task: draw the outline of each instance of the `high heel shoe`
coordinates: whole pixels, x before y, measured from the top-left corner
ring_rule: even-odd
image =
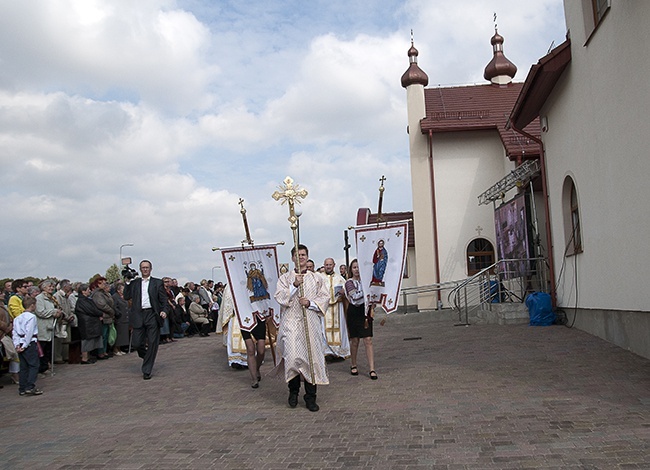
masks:
[[[11,377],[11,380],[12,384],[19,385],[19,379],[15,379],[14,377]]]

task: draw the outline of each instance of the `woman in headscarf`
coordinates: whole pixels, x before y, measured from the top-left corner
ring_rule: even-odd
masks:
[[[99,350],[103,347],[102,332],[102,322],[103,312],[99,310],[93,301],[90,297],[91,290],[88,284],[81,284],[77,290],[78,295],[75,306],[75,313],[78,319],[78,326],[81,339],[81,353],[82,357],[81,364],[91,364],[96,361],[93,359],[89,358],[89,353],[94,351]]]
[[[110,328],[114,321],[115,317],[114,303],[110,293],[110,286],[105,278],[97,275],[90,286],[92,292],[91,297],[94,303],[103,314],[102,321],[102,339],[103,343],[101,348],[97,357],[100,361],[113,356],[112,352],[109,353],[108,337]]]

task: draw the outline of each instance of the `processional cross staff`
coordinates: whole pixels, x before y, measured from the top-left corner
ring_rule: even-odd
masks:
[[[384,186],[384,182],[386,181],[386,177],[383,175],[379,180],[380,182],[378,208],[377,223],[378,227],[380,223],[384,222],[384,218],[382,212],[383,198],[383,194],[385,189]],[[370,313],[374,307],[373,303],[369,302],[368,307],[368,311],[367,316],[370,316]],[[385,319],[380,320],[380,324],[382,327],[385,323]]]
[[[298,184],[294,184],[294,180],[288,176],[283,181],[284,185],[279,186],[277,191],[272,194],[273,199],[277,201],[281,201],[281,205],[287,203],[289,207],[289,216],[288,220],[293,233],[294,247],[294,261],[296,272],[301,273],[299,261],[297,223],[298,219],[295,212],[295,204],[300,204],[302,200],[309,194],[304,188],[300,188]],[[302,311],[304,330],[307,348],[311,379],[311,384],[315,383],[314,369],[311,348],[306,308],[301,305]],[[302,283],[299,287],[299,294],[301,298],[304,297],[304,288]]]
[[[382,213],[383,195],[385,189],[384,186],[384,182],[386,179],[384,175],[382,175],[382,177],[378,180],[380,181],[379,196],[378,209],[377,222],[380,223],[384,221]]]
[[[239,200],[240,208],[241,206],[240,212],[242,215],[243,222],[245,231],[246,239],[241,242],[243,247],[245,243],[249,245],[249,246],[253,246],[253,241],[251,238],[247,219],[246,214],[246,210],[243,205],[244,201],[241,197]]]

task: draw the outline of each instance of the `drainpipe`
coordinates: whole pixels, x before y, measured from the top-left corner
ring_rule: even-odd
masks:
[[[433,229],[433,240],[435,253],[434,260],[436,283],[440,284],[439,250],[438,241],[437,213],[436,206],[436,197],[434,173],[433,151],[432,134],[432,130],[429,130],[429,168],[431,192],[432,209]],[[437,309],[439,310],[442,303],[440,289],[437,292]]]
[[[516,132],[532,140],[538,144],[540,149],[540,161],[544,206],[546,221],[546,237],[549,256],[548,260],[549,264],[550,278],[550,291],[552,305],[555,309],[557,306],[557,299],[556,282],[554,268],[553,245],[552,246],[551,224],[547,183],[545,156],[544,146],[542,140],[528,133],[521,129],[516,128],[510,120],[507,127],[511,128]]]

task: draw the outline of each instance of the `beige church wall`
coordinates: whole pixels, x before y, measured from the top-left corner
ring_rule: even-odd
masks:
[[[434,260],[432,212],[429,160],[428,138],[420,132],[420,120],[425,116],[424,101],[424,87],[420,85],[411,85],[407,90],[407,98],[410,162],[416,251],[421,262],[415,264],[415,276],[419,285],[429,285],[436,282]],[[427,310],[436,308],[437,300],[435,296],[431,294],[417,295],[418,310]]]
[[[645,113],[650,106],[650,88],[646,82],[650,72],[650,55],[646,46],[650,41],[650,2],[634,2],[612,1],[611,9],[587,44],[581,2],[565,2],[565,12],[572,39],[572,60],[541,112],[548,120],[548,131],[542,135],[545,145],[548,175],[556,276],[562,275],[558,282],[558,305],[606,312],[623,311],[649,311],[650,289],[645,288],[645,278],[650,261],[647,238],[650,231],[650,186],[648,182],[650,163],[647,139],[650,134],[650,122]],[[563,257],[566,243],[562,202],[562,190],[566,176],[571,176],[576,185],[580,210],[583,252],[575,256]],[[595,325],[591,329],[606,338],[618,335]],[[617,315],[612,315],[614,323],[599,321],[612,331]],[[619,321],[622,335],[626,325]],[[581,328],[590,329],[581,323]]]
[[[506,161],[503,146],[496,130],[434,134],[434,159],[436,167],[435,179],[437,198],[441,277],[443,282],[459,280],[467,277],[466,249],[470,241],[478,237],[488,239],[496,249],[493,205],[478,205],[478,196],[513,169],[514,165]]]

